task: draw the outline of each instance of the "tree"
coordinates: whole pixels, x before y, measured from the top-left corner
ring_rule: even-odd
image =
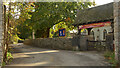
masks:
[[[7,18],[9,15],[9,29],[11,30],[8,31],[11,37],[17,36],[16,35],[17,33],[19,37],[20,36],[22,39],[21,35],[25,37],[23,34],[25,32],[25,28],[26,29],[27,31],[28,27],[26,28],[24,27],[24,28],[20,28],[20,26],[25,26],[27,24],[22,22],[24,22],[28,19],[32,18],[31,17],[31,14],[30,16],[29,12],[33,12],[34,8],[34,4],[33,3],[29,3],[23,2],[25,3],[19,2],[13,2],[15,3],[11,2],[9,3],[12,5],[8,5],[6,4],[4,5],[11,6],[10,8],[12,9],[7,11]],[[9,11],[11,13],[8,14]],[[29,31],[27,34],[30,33]],[[25,35],[27,36],[26,33]],[[13,39],[12,37],[11,40]]]
[[[84,2],[86,3],[78,2],[80,3],[74,2],[39,2],[35,3],[35,12],[31,13],[32,15],[31,20],[30,18],[33,29],[36,31],[36,37],[49,37],[49,29],[54,25],[60,22],[68,20],[70,21],[65,22],[68,26],[72,25],[72,24],[74,21],[76,17],[77,12],[78,8],[79,10],[89,8],[89,6],[93,5],[93,3],[91,2]]]

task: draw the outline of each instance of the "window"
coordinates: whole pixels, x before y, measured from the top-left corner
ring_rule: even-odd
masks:
[[[93,29],[90,33],[90,34],[94,40],[94,33]]]
[[[99,40],[99,36],[97,36],[97,42]]]
[[[98,35],[97,36],[97,40],[100,40],[100,29],[97,30]]]
[[[107,31],[108,30],[104,30],[103,33],[103,39],[106,39]]]
[[[93,35],[94,37],[94,31],[92,31],[91,30],[90,35]]]
[[[101,30],[98,29],[97,31],[99,32]]]

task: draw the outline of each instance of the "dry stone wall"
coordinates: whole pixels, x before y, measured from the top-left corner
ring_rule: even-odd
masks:
[[[76,35],[75,37],[71,38],[43,38],[33,39],[25,40],[24,43],[25,45],[29,45],[38,47],[43,48],[55,49],[66,50],[79,50],[86,51],[87,49],[87,38],[89,37],[85,36],[82,36],[80,37]]]
[[[72,42],[72,38],[37,38],[39,39],[35,39],[25,40],[24,43],[25,45],[29,45],[38,47],[43,48],[55,49],[68,50],[76,50],[76,46],[78,45],[74,45],[73,47]]]
[[[28,45],[36,47],[45,48],[51,49],[66,50],[73,50],[88,51],[88,50],[92,51],[90,50],[95,51],[105,51],[106,49],[106,45],[110,45],[108,44],[113,42],[110,42],[114,40],[109,41],[109,39],[106,44],[106,41],[92,41],[88,40],[91,38],[88,36],[80,36],[82,37],[76,36],[76,37],[70,38],[45,38],[31,39],[25,40],[24,43],[26,45]],[[110,47],[113,45],[111,44],[112,45],[108,47]]]

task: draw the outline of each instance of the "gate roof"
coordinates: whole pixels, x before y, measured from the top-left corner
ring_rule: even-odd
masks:
[[[77,17],[73,25],[82,25],[91,23],[95,23],[93,22],[97,23],[98,21],[111,20],[113,19],[113,3],[114,2],[103,5],[91,8],[83,10],[79,10],[77,14]]]

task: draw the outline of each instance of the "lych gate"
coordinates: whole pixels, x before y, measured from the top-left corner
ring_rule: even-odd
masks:
[[[108,3],[110,4],[106,4],[104,5],[98,6],[91,8],[90,8],[83,10],[78,11],[76,20],[75,21],[74,25],[78,27],[79,35],[83,36],[84,33],[81,33],[82,28],[83,29],[86,29],[87,31],[87,33],[85,33],[86,38],[87,36],[88,42],[87,44],[90,43],[90,45],[94,45],[94,43],[96,47],[96,45],[106,45],[105,40],[106,42],[106,36],[112,33],[112,34],[114,33],[113,30],[113,26],[114,22],[113,24],[114,19],[113,12],[113,3]],[[95,43],[99,43],[100,41],[100,44],[96,44]],[[93,44],[91,44],[92,42],[93,40]],[[81,46],[83,46],[82,43]]]

